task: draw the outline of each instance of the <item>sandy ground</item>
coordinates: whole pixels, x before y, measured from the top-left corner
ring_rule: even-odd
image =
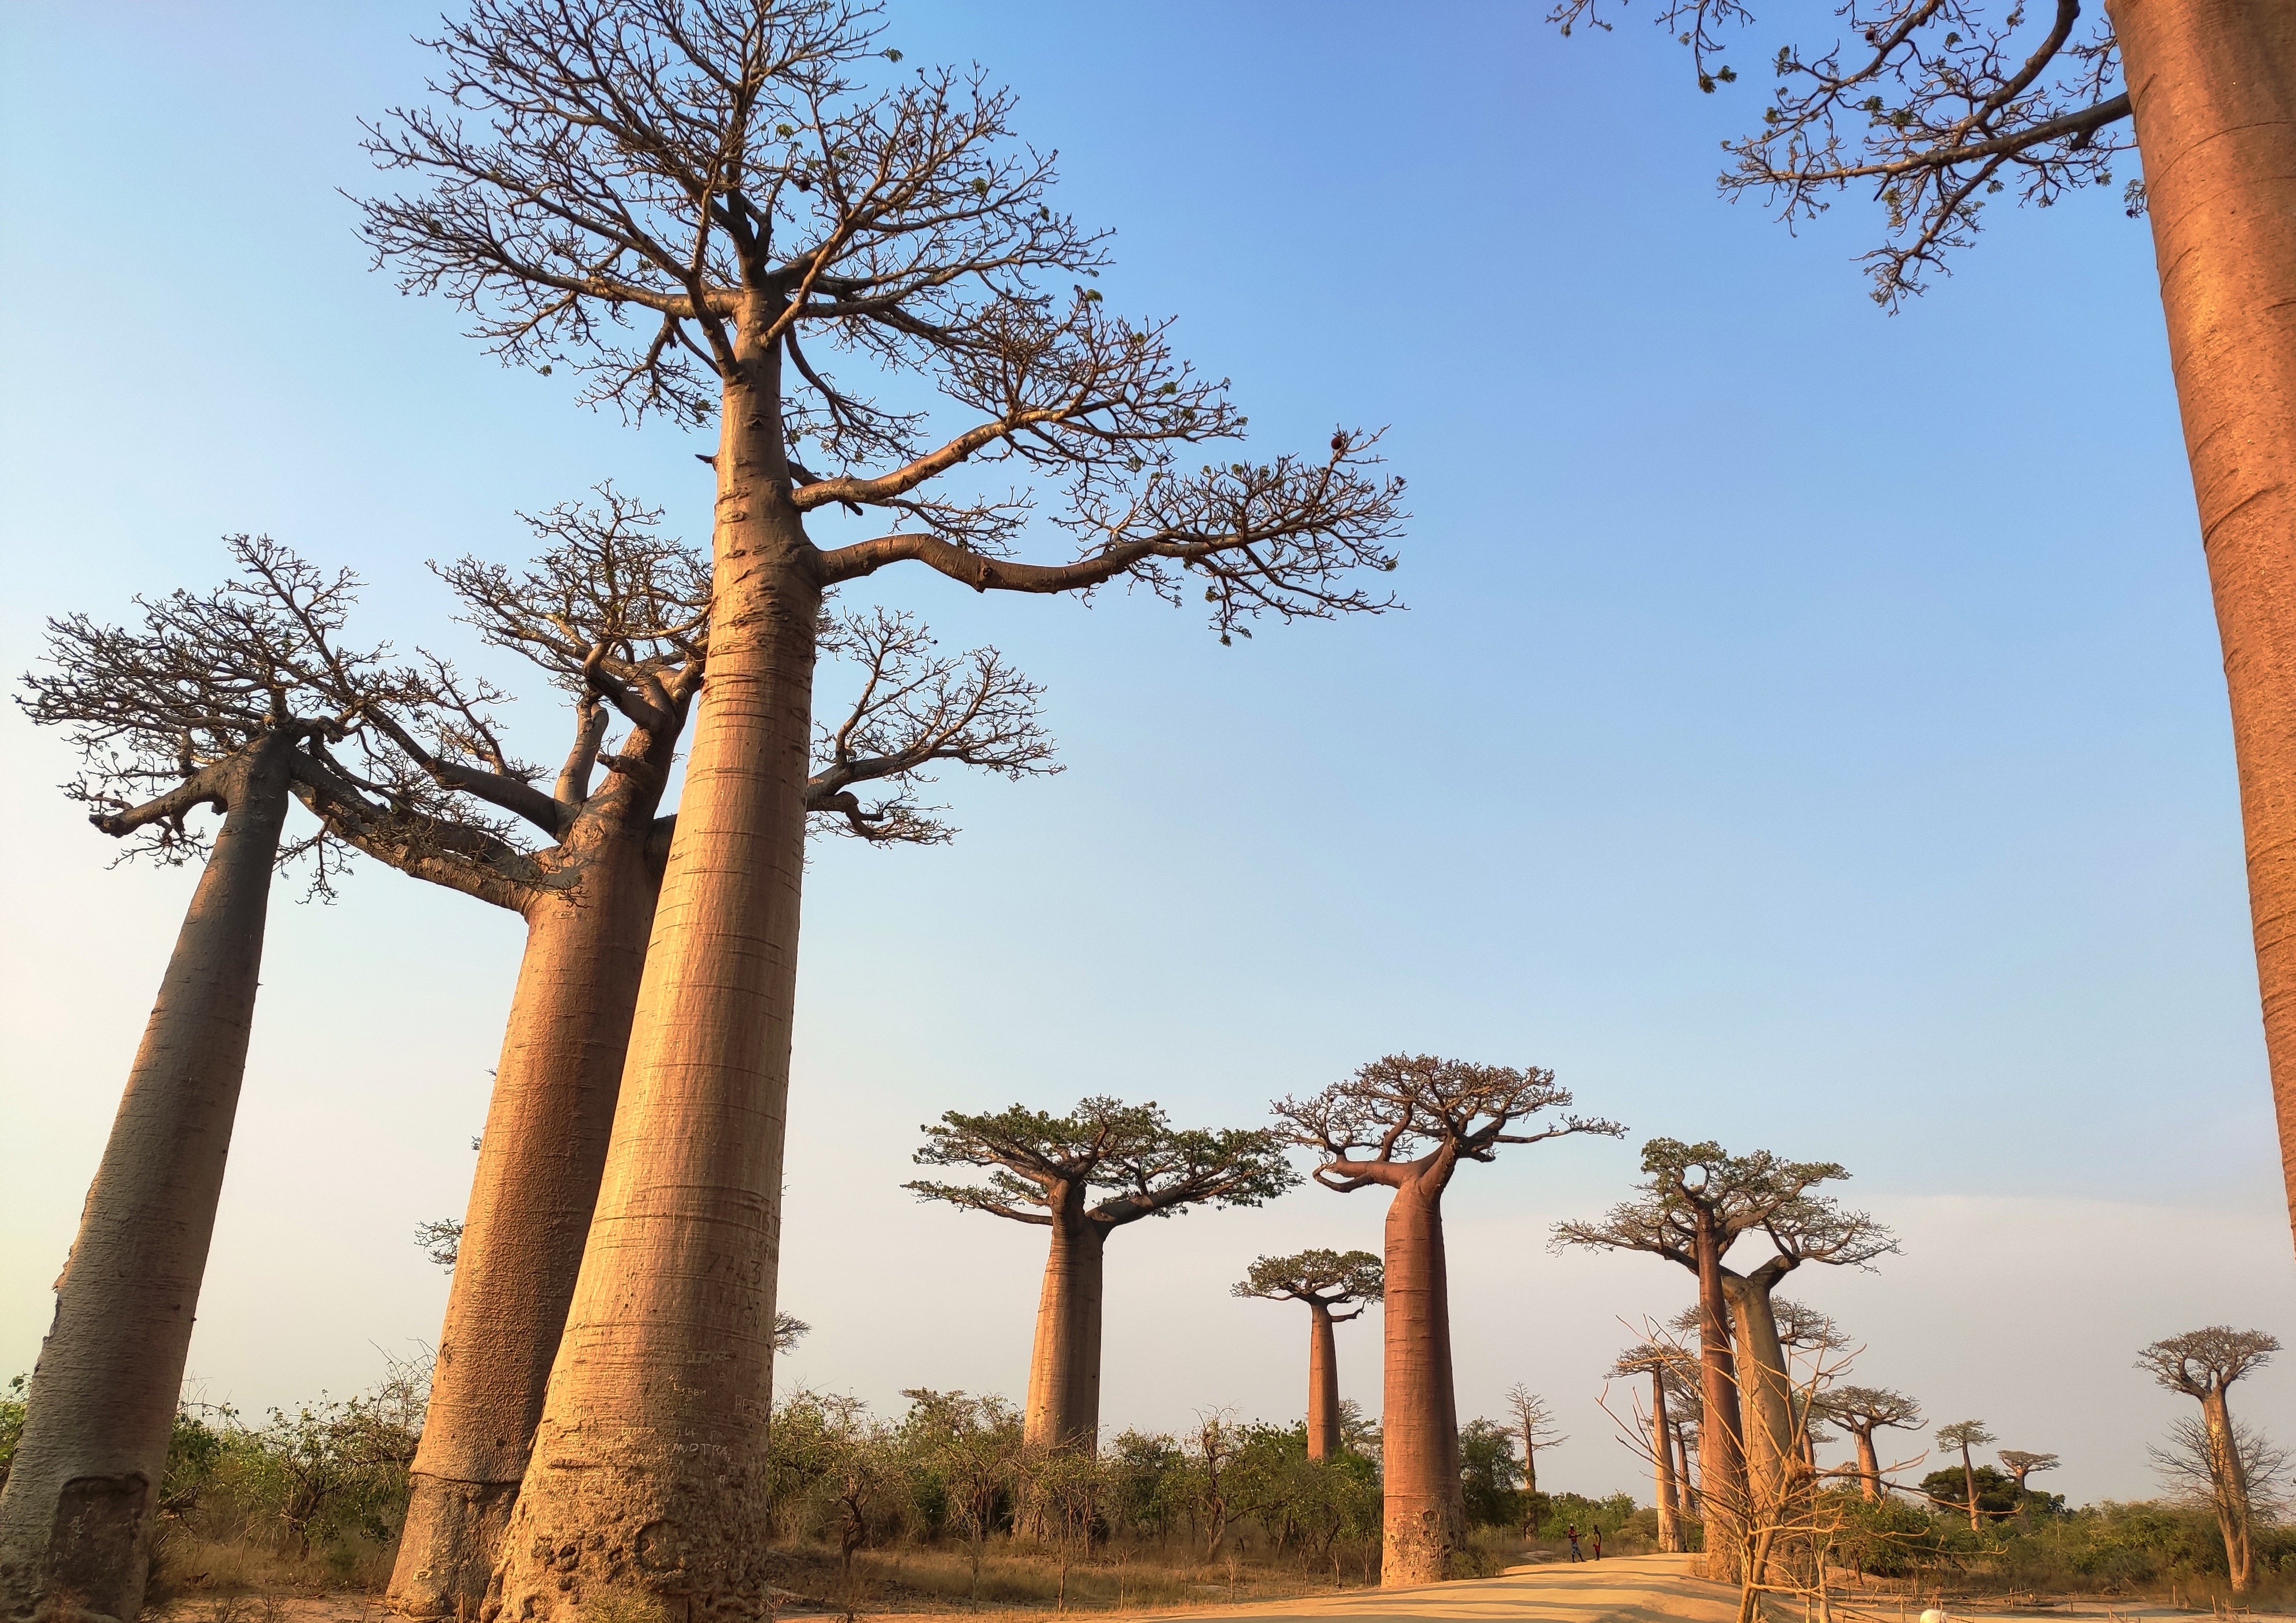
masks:
[[[1070,1613],[1071,1619],[1248,1619],[1270,1623],[1415,1623],[1423,1619],[1509,1619],[1520,1623],[1733,1623],[1738,1605],[1736,1589],[1691,1576],[1691,1556],[1654,1554],[1513,1568],[1499,1578],[1407,1589],[1347,1591],[1286,1601],[1132,1612]],[[320,1598],[188,1602],[169,1613],[179,1623],[396,1623],[375,1597],[343,1594]],[[2083,1598],[2079,1603],[2023,1608],[1991,1602],[1948,1605],[1952,1623],[1994,1623],[1998,1620],[2079,1618],[2089,1623],[2140,1623],[2208,1617],[2206,1612]],[[1917,1623],[1920,1608],[1903,1609],[1897,1596],[1875,1596],[1870,1603],[1851,1593],[1835,1601],[1835,1623]],[[998,1611],[985,1613],[865,1614],[867,1623],[947,1623],[979,1617],[1015,1623],[1054,1614]],[[1801,1623],[1800,1603],[1780,1600],[1769,1605],[1772,1623]],[[2296,1623],[2296,1615],[2242,1612],[2243,1623]],[[837,1615],[792,1610],[781,1614],[791,1622]]]
[[[1234,1617],[1260,1619],[1316,1619],[1322,1623],[1395,1623],[1404,1619],[1522,1619],[1524,1623],[1731,1623],[1737,1611],[1737,1590],[1690,1576],[1691,1556],[1647,1555],[1514,1568],[1496,1578],[1459,1581],[1418,1588],[1349,1591],[1293,1600],[1176,1613],[1149,1612],[1143,1616]]]

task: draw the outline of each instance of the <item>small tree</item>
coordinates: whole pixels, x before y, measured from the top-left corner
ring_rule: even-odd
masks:
[[[369,153],[414,189],[364,203],[365,237],[408,290],[447,295],[506,361],[586,378],[587,399],[716,431],[711,662],[663,878],[663,927],[648,958],[597,1221],[615,1241],[593,1249],[568,1320],[569,1358],[538,1430],[540,1458],[563,1436],[591,1469],[531,1468],[498,1591],[504,1607],[578,1605],[586,1588],[668,1594],[655,1548],[676,1548],[676,1595],[698,1611],[757,1596],[765,1584],[762,1488],[752,1472],[767,1419],[783,1143],[805,851],[805,776],[820,606],[831,588],[906,563],[978,591],[1078,594],[1122,578],[1172,598],[1203,589],[1222,636],[1259,617],[1317,618],[1387,606],[1348,578],[1392,567],[1401,490],[1368,469],[1374,436],[1340,430],[1326,455],[1186,466],[1193,446],[1234,439],[1244,424],[1223,389],[1174,355],[1169,324],[1113,317],[1095,288],[1105,241],[1053,208],[1054,163],[1013,136],[1013,98],[972,70],[894,71],[873,10],[856,0],[794,8],[760,0],[478,0],[440,27],[434,105],[395,110],[369,127]],[[1038,486],[1053,495],[1063,545],[1023,561]],[[808,528],[849,509],[886,526],[826,545]],[[1022,488],[995,489],[979,473],[1016,470]]]
[[[1538,1494],[1536,1455],[1541,1448],[1554,1447],[1570,1439],[1560,1432],[1551,1408],[1546,1399],[1518,1382],[1504,1395],[1524,1451],[1523,1468],[1525,1492]]]
[[[1297,1184],[1275,1134],[1266,1129],[1176,1130],[1157,1104],[1128,1105],[1107,1096],[1093,1096],[1059,1118],[1017,1104],[993,1115],[947,1111],[913,1159],[921,1165],[976,1167],[990,1173],[983,1185],[918,1180],[905,1185],[922,1197],[1049,1229],[1050,1240],[1030,1371],[1026,1439],[1035,1449],[1097,1447],[1104,1247],[1112,1232],[1146,1217],[1169,1217],[1197,1205],[1256,1207]]]
[[[1513,1452],[1517,1433],[1512,1426],[1480,1417],[1462,1427],[1459,1439],[1464,1511],[1469,1526],[1509,1526],[1517,1522],[1524,1471]]]
[[[2011,1449],[1999,1451],[1998,1457],[2013,1480],[2016,1500],[2016,1517],[2021,1527],[2030,1527],[2027,1480],[2030,1474],[2055,1469],[2060,1462],[2057,1455]]]
[[[275,868],[308,853],[324,888],[337,856],[320,837],[285,841],[293,783],[316,768],[313,746],[357,736],[359,701],[387,678],[378,650],[350,650],[340,641],[357,582],[347,572],[326,576],[271,540],[241,536],[226,542],[239,575],[217,591],[138,600],[141,625],[114,627],[80,615],[47,622],[46,668],[27,678],[20,702],[36,724],[65,727],[86,765],[67,791],[131,857],[203,865],[133,1063],[57,1291],[56,1311],[30,1381],[24,1430],[0,1500],[0,1612],[26,1614],[65,1603],[111,1617],[135,1618],[143,1603],[155,1513],[246,1062]],[[212,839],[191,819],[202,807],[224,813]]]
[[[1532,1143],[1579,1133],[1620,1136],[1624,1129],[1611,1121],[1567,1114],[1541,1132],[1508,1130],[1572,1101],[1548,1070],[1482,1065],[1423,1055],[1391,1055],[1372,1062],[1308,1100],[1284,1099],[1274,1107],[1293,1138],[1321,1158],[1313,1176],[1324,1187],[1346,1193],[1378,1185],[1392,1191],[1385,1227],[1382,1584],[1390,1586],[1441,1581],[1464,1535],[1441,1213],[1441,1196],[1462,1161],[1490,1162],[1503,1145]]]
[[[986,1540],[1015,1493],[1024,1450],[1021,1417],[1000,1398],[916,1389],[903,1391],[913,1405],[902,1430],[940,1481],[950,1512],[967,1535],[971,1569],[971,1599],[979,1603],[980,1569]]]
[[[1340,1253],[1319,1248],[1281,1258],[1261,1257],[1251,1265],[1247,1279],[1232,1288],[1236,1297],[1297,1300],[1308,1306],[1311,1314],[1306,1457],[1313,1461],[1334,1457],[1341,1449],[1340,1411],[1334,1326],[1359,1316],[1383,1292],[1383,1270],[1380,1258],[1362,1250]],[[1336,1311],[1355,1303],[1351,1311]]]
[[[2199,1400],[2208,1439],[2211,1496],[2226,1553],[2231,1587],[2237,1594],[2254,1586],[2252,1507],[2248,1472],[2228,1406],[2228,1387],[2267,1361],[2282,1344],[2269,1333],[2218,1325],[2158,1340],[2140,1352],[2137,1364],[2165,1387]]]
[[[1961,1456],[1965,1495],[1964,1504],[1971,1529],[1978,1531],[1981,1527],[1977,1473],[1972,1459],[1972,1449],[1992,1443],[1997,1439],[1980,1420],[1966,1420],[1940,1427],[1935,1434],[1938,1444],[1943,1449],[1958,1451]]]
[[[1816,1401],[1824,1415],[1850,1432],[1856,1441],[1862,1496],[1868,1501],[1880,1501],[1887,1491],[1874,1434],[1882,1429],[1915,1429],[1923,1424],[1919,1404],[1912,1398],[1893,1389],[1847,1384],[1821,1392]]]

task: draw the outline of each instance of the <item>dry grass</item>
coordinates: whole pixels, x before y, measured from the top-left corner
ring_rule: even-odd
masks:
[[[1234,1549],[1209,1561],[1193,1549],[1177,1545],[1103,1546],[1069,1563],[1064,1605],[1070,1611],[1129,1611],[1251,1603],[1357,1589],[1376,1582],[1376,1565],[1365,1572],[1361,1552],[1342,1551],[1336,1573],[1329,1562],[1305,1562],[1291,1553],[1277,1558],[1262,1550]],[[781,1585],[793,1594],[827,1609],[912,1612],[971,1610],[974,1604],[971,1553],[961,1542],[864,1550],[856,1553],[849,1593],[835,1551],[818,1545],[791,1545],[775,1550]],[[1062,1561],[1056,1549],[1021,1539],[992,1539],[984,1553],[980,1577],[979,1607],[1000,1611],[1054,1611],[1062,1605]]]

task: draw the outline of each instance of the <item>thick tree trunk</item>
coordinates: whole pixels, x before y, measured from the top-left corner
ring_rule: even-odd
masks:
[[[246,1062],[273,875],[288,806],[291,737],[277,735],[250,748],[226,783],[226,814],[179,931],[57,1290],[56,1313],[30,1381],[25,1427],[0,1501],[0,1613],[135,1619],[143,1605],[158,1486],[162,1479]]]
[[[1654,1504],[1656,1509],[1658,1549],[1662,1552],[1678,1552],[1684,1547],[1679,1523],[1679,1512],[1673,1452],[1673,1434],[1669,1414],[1662,1369],[1653,1371],[1651,1433],[1654,1465]]]
[[[763,1463],[770,1406],[783,1154],[801,881],[816,623],[821,602],[816,558],[786,496],[776,353],[758,353],[750,339],[771,317],[754,299],[742,318],[743,373],[724,391],[709,663],[684,791],[651,941],[600,1194],[545,1407],[488,1605],[521,1623],[643,1601],[676,1600],[681,1620],[748,1617],[763,1600],[770,1529]]]
[[[1024,1441],[1032,1447],[1096,1451],[1097,1442],[1105,1227],[1072,1212],[1056,1212],[1040,1298],[1024,1425]]]
[[[2222,644],[2238,768],[2264,1023],[2292,1224],[2296,1224],[2296,8],[2247,0],[2112,0],[2111,7],[2133,105],[2174,370]]]
[[[1464,1517],[1448,1321],[1447,1267],[1439,1200],[1454,1163],[1446,1152],[1396,1189],[1386,1219],[1383,1404],[1383,1587],[1434,1583],[1449,1577],[1452,1554],[1463,1543]]]
[[[1333,1318],[1327,1305],[1312,1299],[1308,1302],[1311,1314],[1307,1430],[1308,1458],[1321,1461],[1335,1457],[1341,1450],[1340,1406]]]
[[[529,930],[470,1198],[389,1599],[393,1609],[414,1618],[474,1613],[483,1601],[534,1436],[596,1201],[658,890],[642,827],[613,830],[579,861],[578,888],[538,893],[525,909]]]
[[[1751,1513],[1774,1526],[1779,1523],[1792,1490],[1792,1462],[1799,1457],[1792,1387],[1775,1324],[1769,1288],[1763,1280],[1723,1272],[1722,1279],[1735,1332],[1737,1385],[1742,1407],[1745,1457]]]
[[[2230,1583],[2234,1593],[2244,1593],[2253,1587],[2252,1514],[2244,1462],[2240,1455],[2225,1392],[2219,1389],[2203,1398],[2202,1402],[2216,1507],[2226,1553]]]
[[[1877,1452],[1871,1430],[1855,1430],[1857,1454],[1863,1497],[1869,1502],[1878,1502],[1882,1496],[1880,1468]]]
[[[1962,1448],[1966,1496],[1966,1507],[1970,1527],[1972,1531],[1981,1530],[1978,1493],[1972,1460],[1968,1446],[1964,1444]]]
[[[1700,1499],[1704,1532],[1705,1575],[1717,1581],[1738,1582],[1746,1559],[1747,1491],[1739,1397],[1729,1319],[1719,1261],[1720,1248],[1709,1221],[1700,1215],[1696,1258],[1699,1291],[1702,1415],[1700,1427]]]

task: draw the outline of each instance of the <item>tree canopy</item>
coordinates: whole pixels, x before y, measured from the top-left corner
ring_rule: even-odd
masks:
[[[1155,1102],[1131,1105],[1109,1096],[1087,1096],[1064,1117],[1015,1105],[993,1115],[946,1111],[939,1122],[922,1127],[927,1143],[912,1157],[919,1165],[978,1167],[989,1174],[982,1184],[916,1180],[905,1185],[922,1197],[1030,1224],[1053,1225],[1073,1205],[1091,1223],[1108,1228],[1151,1217],[1168,1217],[1193,1205],[1257,1206],[1297,1184],[1279,1136],[1267,1129],[1177,1129]],[[1108,1191],[1106,1198],[1087,1204],[1091,1189]]]
[[[890,532],[808,558],[820,586],[913,559],[982,590],[1083,591],[1122,576],[1176,603],[1193,572],[1224,638],[1260,615],[1316,618],[1389,605],[1341,576],[1392,569],[1402,484],[1373,475],[1374,433],[1335,431],[1328,455],[1182,466],[1184,447],[1236,438],[1246,425],[1225,389],[1174,355],[1170,322],[1113,316],[1093,283],[1106,266],[1106,236],[1054,208],[1054,161],[1014,135],[1014,97],[974,69],[894,70],[876,6],[848,0],[795,9],[720,0],[479,0],[428,43],[440,61],[431,105],[396,108],[365,127],[368,155],[415,189],[362,202],[365,238],[407,290],[450,297],[505,362],[581,375],[585,399],[694,424],[708,422],[726,387],[756,390],[773,446],[760,471],[802,512],[835,506],[889,519]],[[964,465],[1065,481],[1055,524],[1075,546],[1062,565],[1011,561],[1037,497],[1026,488],[922,488]],[[922,377],[966,424],[951,431],[935,411],[879,402],[868,378]]]
[[[1246,1279],[1233,1287],[1233,1294],[1241,1298],[1299,1300],[1319,1304],[1327,1308],[1379,1301],[1384,1291],[1384,1265],[1379,1257],[1368,1251],[1313,1249],[1283,1257],[1261,1257],[1251,1264]]]
[[[1773,1242],[1778,1273],[1807,1260],[1861,1266],[1897,1248],[1888,1231],[1864,1213],[1843,1211],[1833,1200],[1808,1193],[1817,1184],[1849,1176],[1839,1163],[1788,1160],[1764,1151],[1733,1156],[1711,1140],[1693,1144],[1660,1137],[1644,1146],[1642,1198],[1618,1205],[1597,1222],[1565,1221],[1554,1228],[1555,1245],[1647,1251],[1695,1270],[1698,1225],[1702,1217],[1711,1225],[1721,1252],[1743,1234],[1759,1230]]]
[[[1877,301],[1892,307],[1976,237],[1987,201],[2013,188],[2019,201],[2046,208],[2077,188],[2111,185],[2113,159],[2136,144],[2112,23],[2102,6],[2085,21],[2080,0],[2058,0],[2030,9],[2021,0],[1854,0],[1836,11],[1846,38],[1780,41],[1768,64],[1776,83],[1752,133],[1724,144],[1732,162],[1718,181],[1726,195],[1762,194],[1788,224],[1823,213],[1833,194],[1863,184],[1885,209],[1885,240],[1866,256]],[[1726,61],[1729,33],[1757,22],[1745,0],[1656,0],[1653,20],[1691,50],[1698,87],[1711,94],[1739,78]],[[1549,14],[1567,36],[1581,22],[1608,30],[1603,0],[1560,0]],[[2122,198],[2132,217],[2144,211],[2143,183],[2131,181]]]
[[[1510,1132],[1507,1128],[1551,1109],[1568,1109],[1573,1095],[1555,1084],[1552,1070],[1484,1065],[1427,1055],[1396,1054],[1374,1061],[1306,1101],[1286,1096],[1273,1108],[1293,1142],[1308,1147],[1321,1157],[1313,1176],[1327,1188],[1350,1192],[1374,1184],[1399,1184],[1413,1176],[1414,1161],[1423,1157],[1491,1161],[1503,1144],[1525,1144],[1582,1132],[1620,1137],[1625,1129],[1612,1121],[1566,1113],[1541,1132]]]
[[[2218,1393],[2269,1358],[2282,1346],[2277,1338],[2261,1331],[2241,1331],[2219,1324],[2164,1339],[2150,1345],[2138,1355],[2137,1366],[2152,1373],[2162,1386],[2202,1399]]]

